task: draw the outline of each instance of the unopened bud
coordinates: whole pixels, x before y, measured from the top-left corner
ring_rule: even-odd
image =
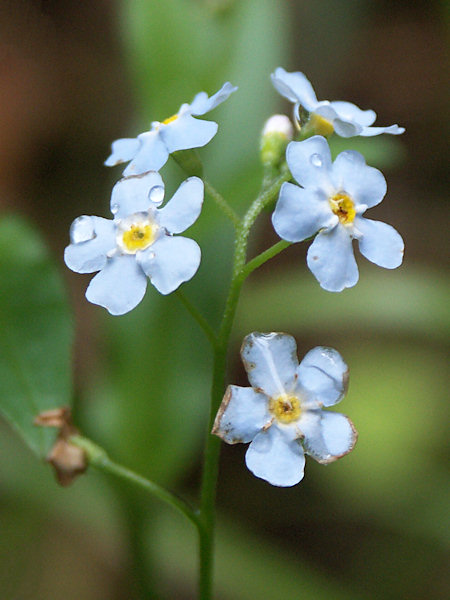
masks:
[[[260,150],[261,156],[261,160],[264,165],[272,166],[276,167],[284,156],[287,145],[293,138],[293,127],[289,118],[284,115],[274,115],[267,120],[262,132]]]

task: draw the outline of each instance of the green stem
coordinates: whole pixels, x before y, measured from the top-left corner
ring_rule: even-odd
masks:
[[[222,211],[230,220],[236,228],[240,225],[241,220],[239,216],[218,191],[205,179],[203,179],[206,192],[208,193]]]
[[[258,257],[249,262],[245,271],[245,266],[249,232],[258,215],[276,196],[283,182],[287,181],[291,176],[286,167],[282,173],[252,204],[243,219],[237,226],[232,276],[227,300],[222,321],[214,351],[214,361],[209,421],[205,448],[201,495],[199,539],[200,543],[200,567],[199,596],[200,600],[211,600],[212,592],[215,513],[215,505],[221,440],[210,433],[214,422],[216,413],[222,400],[225,388],[226,359],[232,327],[241,289],[246,276],[257,266],[256,261]],[[265,261],[270,258],[269,253],[271,249],[274,256],[289,243],[281,242],[265,252]]]
[[[179,288],[175,293],[188,311],[191,315],[197,322],[207,337],[212,347],[215,348],[217,343],[217,339],[216,335],[214,331],[210,325],[197,308],[192,304]]]
[[[130,470],[116,463],[109,458],[105,450],[86,438],[79,436],[74,436],[70,438],[71,443],[81,448],[85,451],[89,464],[102,471],[109,474],[114,475],[135,485],[145,490],[162,501],[168,504],[188,518],[198,529],[200,527],[199,518],[196,512],[183,500],[157,484]]]
[[[275,244],[251,260],[246,263],[241,272],[241,277],[245,280],[253,271],[266,262],[272,258],[291,245],[291,242],[281,240]]]

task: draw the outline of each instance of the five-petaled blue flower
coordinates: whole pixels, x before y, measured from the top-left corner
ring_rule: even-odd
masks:
[[[311,117],[316,123],[316,131],[323,133],[331,133],[335,131],[340,137],[367,136],[373,136],[385,133],[397,135],[404,133],[404,128],[397,125],[393,125],[386,127],[371,127],[376,118],[376,113],[372,110],[362,110],[352,103],[344,101],[318,101],[312,85],[303,73],[299,72],[289,73],[279,66],[271,76],[273,84],[279,93],[295,104],[294,112],[297,119],[299,119],[299,107],[301,106],[309,112]]]
[[[367,219],[362,216],[366,209],[375,206],[381,202],[386,192],[386,181],[381,172],[366,165],[364,157],[356,151],[345,151],[339,154],[333,164],[327,141],[321,136],[314,136],[302,142],[291,142],[287,148],[287,163],[294,178],[302,187],[287,182],[283,184],[272,220],[274,228],[280,237],[291,242],[300,242],[319,232],[306,254],[308,266],[323,288],[329,291],[338,292],[357,283],[359,275],[353,251],[352,238],[358,239],[360,252],[370,261],[384,268],[394,269],[402,263],[404,247],[402,238],[394,228],[382,222]]]
[[[90,302],[103,306],[113,315],[120,315],[129,312],[141,301],[146,291],[147,277],[161,294],[169,294],[178,288],[180,284],[191,279],[199,267],[201,254],[198,244],[192,239],[171,235],[182,232],[194,223],[200,213],[203,200],[203,183],[198,177],[191,177],[182,183],[170,201],[158,209],[164,199],[164,186],[161,176],[152,171],[145,174],[121,179],[113,188],[111,200],[111,210],[114,220],[93,216],[83,216],[76,219],[71,226],[71,243],[65,250],[64,258],[68,267],[77,273],[90,273],[100,271],[91,281],[86,292],[86,297]]]
[[[158,171],[167,161],[170,154],[176,151],[190,149],[204,146],[213,138],[219,126],[215,122],[196,119],[193,117],[203,115],[212,110],[228,98],[237,88],[227,81],[219,91],[209,98],[205,92],[198,93],[191,104],[183,104],[177,113],[161,122],[152,122],[150,131],[142,133],[135,138],[127,138],[116,140],[112,145],[112,152],[104,164],[108,166],[114,166],[121,163],[131,161],[123,172],[124,176],[140,174],[151,170]]]
[[[322,464],[328,464],[340,458],[352,450],[357,440],[357,433],[351,421],[344,414],[321,410],[339,403],[346,391],[348,380],[348,369],[339,353],[334,349],[317,347],[308,352],[299,365],[297,357],[296,342],[292,336],[282,333],[265,334],[254,332],[244,339],[241,354],[252,388],[229,385],[215,421],[213,432],[229,444],[251,442],[246,454],[246,466],[258,477],[274,485],[284,487],[296,485],[304,476],[305,452]]]

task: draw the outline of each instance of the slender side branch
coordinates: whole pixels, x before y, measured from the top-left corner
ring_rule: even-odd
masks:
[[[205,179],[203,179],[206,192],[208,193],[222,211],[228,218],[233,223],[234,227],[238,227],[241,221],[241,218],[220,193]]]
[[[145,490],[162,501],[170,505],[184,515],[195,525],[197,529],[200,529],[200,523],[197,513],[183,500],[159,485],[128,469],[116,463],[109,458],[105,450],[86,438],[79,436],[74,436],[69,439],[71,443],[83,449],[88,459],[89,464],[98,469],[106,473],[114,475],[122,479],[130,482]]]
[[[200,312],[195,305],[194,306],[179,288],[175,293],[188,311],[197,322],[207,337],[213,349],[217,346],[217,337],[214,331],[210,325]]]
[[[246,265],[242,268],[241,273],[241,278],[244,280],[256,269],[291,245],[291,242],[281,240],[263,252],[246,263]]]

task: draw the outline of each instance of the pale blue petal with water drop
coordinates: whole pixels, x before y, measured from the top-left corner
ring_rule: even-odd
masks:
[[[120,255],[108,260],[105,267],[91,281],[86,292],[86,300],[104,307],[113,315],[121,315],[130,311],[140,303],[145,294],[147,283],[147,279],[143,271],[137,263],[134,255]]]
[[[251,443],[246,453],[246,465],[254,475],[267,481],[273,485],[283,487],[290,487],[300,482],[304,474],[305,459],[303,449],[299,442],[272,425],[268,430],[259,432]]]
[[[114,141],[112,144],[112,154],[108,157],[104,163],[105,166],[115,166],[121,163],[130,161],[134,157],[138,150],[140,146],[140,141],[136,138],[125,138]]]
[[[150,206],[160,204],[161,197],[157,203],[152,202],[150,195],[151,190],[155,188],[162,189],[162,196],[164,189],[164,183],[159,173],[152,171],[136,176],[132,176],[120,179],[113,188],[111,196],[111,211],[116,219],[123,219],[137,212],[144,212],[148,210]]]
[[[397,268],[402,263],[404,251],[404,243],[402,238],[398,232],[391,226],[385,223],[364,218],[357,217],[354,224],[357,231],[361,234],[358,238],[360,252],[369,260],[379,266],[389,269]]]
[[[304,74],[300,72],[296,72],[290,73],[286,71],[280,66],[271,75],[272,83],[279,93],[292,102],[300,103],[307,111],[313,111],[318,103],[317,97],[311,84]]]
[[[382,173],[377,169],[373,167],[367,166],[364,157],[359,152],[353,151],[344,151],[337,156],[333,164],[332,171],[333,182],[337,191],[344,191],[349,195],[356,206],[363,205],[369,208],[375,206],[381,202],[385,195],[387,190],[387,186],[386,181]]]
[[[186,113],[181,115],[173,121],[167,124],[161,124],[159,134],[165,145],[169,153],[181,150],[185,150],[204,146],[212,139],[217,132],[218,128],[217,123],[213,122],[194,118],[190,114]]]
[[[295,180],[305,188],[321,189],[328,194],[332,192],[332,188],[330,176],[331,172],[331,153],[327,142],[325,138],[321,136],[313,136],[301,142],[290,142],[287,147],[286,156],[288,165]]]
[[[139,175],[148,171],[159,171],[167,161],[169,156],[169,152],[164,142],[161,138],[159,130],[152,130],[138,135],[139,146],[138,150],[132,160],[123,172],[123,176]]]
[[[72,270],[79,273],[91,273],[102,269],[106,263],[107,257],[107,253],[116,247],[115,232],[114,224],[112,220],[94,216],[83,216],[74,221],[71,228],[71,237],[72,243],[66,247],[64,254],[64,259],[67,266]]]
[[[221,408],[216,418],[212,433],[216,434],[229,444],[241,443],[248,443],[264,428],[271,422],[272,417],[268,409],[268,398],[263,394],[255,391],[253,388],[230,385],[227,389]]]
[[[358,280],[358,269],[354,256],[351,237],[348,230],[343,226],[339,224],[330,231],[322,231],[318,234],[308,250],[307,257],[307,263],[309,268],[319,282],[322,288],[328,291],[339,292],[346,288],[354,286]]]
[[[332,223],[337,221],[337,217],[332,213],[326,196],[319,190],[302,189],[296,185],[286,182],[281,187],[278,201],[274,212],[272,216],[272,222],[275,230],[282,239],[292,242],[300,242],[310,237],[322,228],[327,227]]]
[[[306,419],[300,421],[300,426],[304,436],[303,445],[306,453],[319,462],[323,464],[327,464],[335,461],[347,454],[352,450],[357,440],[357,433],[350,419],[343,414],[329,411],[316,411],[315,416],[311,410]]]
[[[172,292],[176,289],[183,283],[191,279],[197,271],[201,260],[201,252],[199,246],[194,240],[180,236],[179,237],[163,236],[144,251],[137,253],[136,260],[143,270],[150,278],[151,282],[161,294],[166,295]]]
[[[194,223],[198,217],[201,211],[203,201],[204,187],[202,180],[197,177],[190,177],[181,184],[173,196],[164,207],[158,210],[158,216],[159,224],[171,233],[180,233],[184,231]]]
[[[306,404],[311,408],[318,408],[322,406],[330,407],[340,401],[346,391],[348,379],[348,368],[338,351],[331,348],[323,347],[315,347],[306,354],[297,369],[298,379],[298,386],[300,390],[304,390],[306,394]]]
[[[296,370],[298,365],[296,341],[292,336],[281,333],[270,333],[266,334],[255,332],[245,337],[241,351],[241,356],[251,384],[257,391],[263,391],[268,397],[276,397],[288,393],[295,388]]]

